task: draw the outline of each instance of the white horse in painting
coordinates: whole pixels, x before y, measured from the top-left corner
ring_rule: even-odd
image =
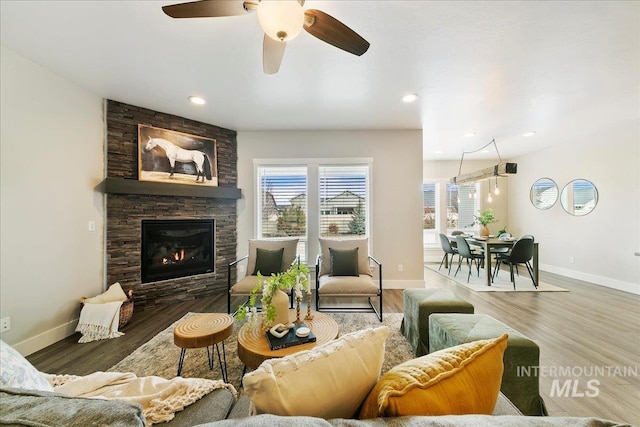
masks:
[[[171,172],[169,176],[173,176],[175,167],[175,162],[188,163],[192,162],[195,163],[197,173],[196,176],[196,182],[199,182],[201,177],[203,183],[206,176],[207,180],[212,180],[211,167],[208,155],[198,150],[186,150],[173,144],[169,141],[159,138],[151,138],[150,136],[148,142],[145,147],[146,152],[157,146],[163,149],[169,161],[171,168]]]

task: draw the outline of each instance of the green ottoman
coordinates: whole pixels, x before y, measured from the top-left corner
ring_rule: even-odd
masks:
[[[479,314],[434,314],[430,316],[429,326],[430,330],[429,347],[431,352],[482,339],[496,338],[505,333],[509,335],[507,346],[503,357],[504,369],[501,388],[502,393],[525,415],[548,415],[544,403],[539,393],[538,368],[527,369],[531,367],[538,367],[540,350],[536,343],[505,324],[487,315]],[[519,374],[526,371],[527,375]]]
[[[447,289],[405,289],[403,293],[404,295],[404,317],[401,324],[401,331],[405,336],[417,357],[422,356],[428,353],[429,339],[429,316],[433,313],[474,313],[474,309],[473,305],[456,296],[453,292]]]

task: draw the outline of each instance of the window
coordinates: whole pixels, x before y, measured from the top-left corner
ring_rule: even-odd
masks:
[[[470,231],[474,229],[474,216],[478,209],[478,199],[477,197],[478,191],[475,184],[470,184],[457,186],[455,185],[447,184],[447,224],[446,228],[447,234],[455,230],[466,230]]]
[[[436,231],[437,215],[437,210],[436,203],[438,199],[438,194],[436,190],[437,184],[432,182],[423,184],[423,241],[424,245],[434,245],[439,242]]]
[[[320,226],[320,236],[349,236],[368,235],[368,166],[356,165],[342,165],[338,166],[319,166]]]
[[[261,166],[257,168],[258,182],[258,196],[257,207],[258,217],[257,232],[258,238],[289,237],[297,237],[301,240],[298,245],[298,254],[301,255],[301,259],[305,259],[307,234],[307,166]]]
[[[339,160],[324,161],[302,160],[291,160],[292,164],[285,164],[280,160],[254,160],[257,181],[256,190],[256,204],[257,238],[283,237],[290,236],[299,238],[298,254],[303,262],[313,263],[319,247],[316,243],[321,236],[347,237],[352,236],[370,236],[370,179],[371,161],[367,159],[355,161]]]
[[[474,221],[474,215],[479,209],[477,194],[478,190],[475,184],[470,184],[457,186],[449,184],[446,179],[436,179],[423,183],[423,243],[425,247],[439,247],[440,243],[438,233],[450,234],[455,230],[459,230],[472,232],[475,228]],[[443,187],[447,190],[442,192]]]

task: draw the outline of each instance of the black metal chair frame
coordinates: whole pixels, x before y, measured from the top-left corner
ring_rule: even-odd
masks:
[[[319,313],[320,311],[331,312],[350,312],[365,311],[369,312],[373,311],[381,323],[383,316],[382,272],[382,264],[369,254],[368,257],[369,261],[375,263],[378,268],[378,288],[379,308],[376,307],[371,299],[371,296],[368,296],[368,302],[370,307],[320,307],[319,276],[318,274],[320,270],[321,257],[319,254],[316,259],[315,297],[316,309]],[[358,295],[352,295],[356,297]]]

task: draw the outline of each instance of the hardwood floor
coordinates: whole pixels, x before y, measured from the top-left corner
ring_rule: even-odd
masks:
[[[566,416],[592,416],[640,425],[640,296],[630,294],[543,272],[541,280],[567,289],[571,292],[520,293],[474,292],[435,272],[425,269],[426,287],[447,287],[474,305],[476,313],[487,314],[511,326],[536,342],[541,350],[541,392],[551,415]],[[78,345],[78,334],[58,342],[27,357],[41,372],[82,375],[101,370],[106,370],[125,357],[135,349],[188,312],[226,312],[226,299],[223,294],[146,311],[135,311],[132,320],[122,330],[126,334],[120,338]],[[385,312],[402,312],[403,302],[402,290],[386,289],[383,298]],[[565,381],[570,381],[571,389],[557,389],[565,385]],[[550,396],[554,380],[556,384],[555,396]]]

